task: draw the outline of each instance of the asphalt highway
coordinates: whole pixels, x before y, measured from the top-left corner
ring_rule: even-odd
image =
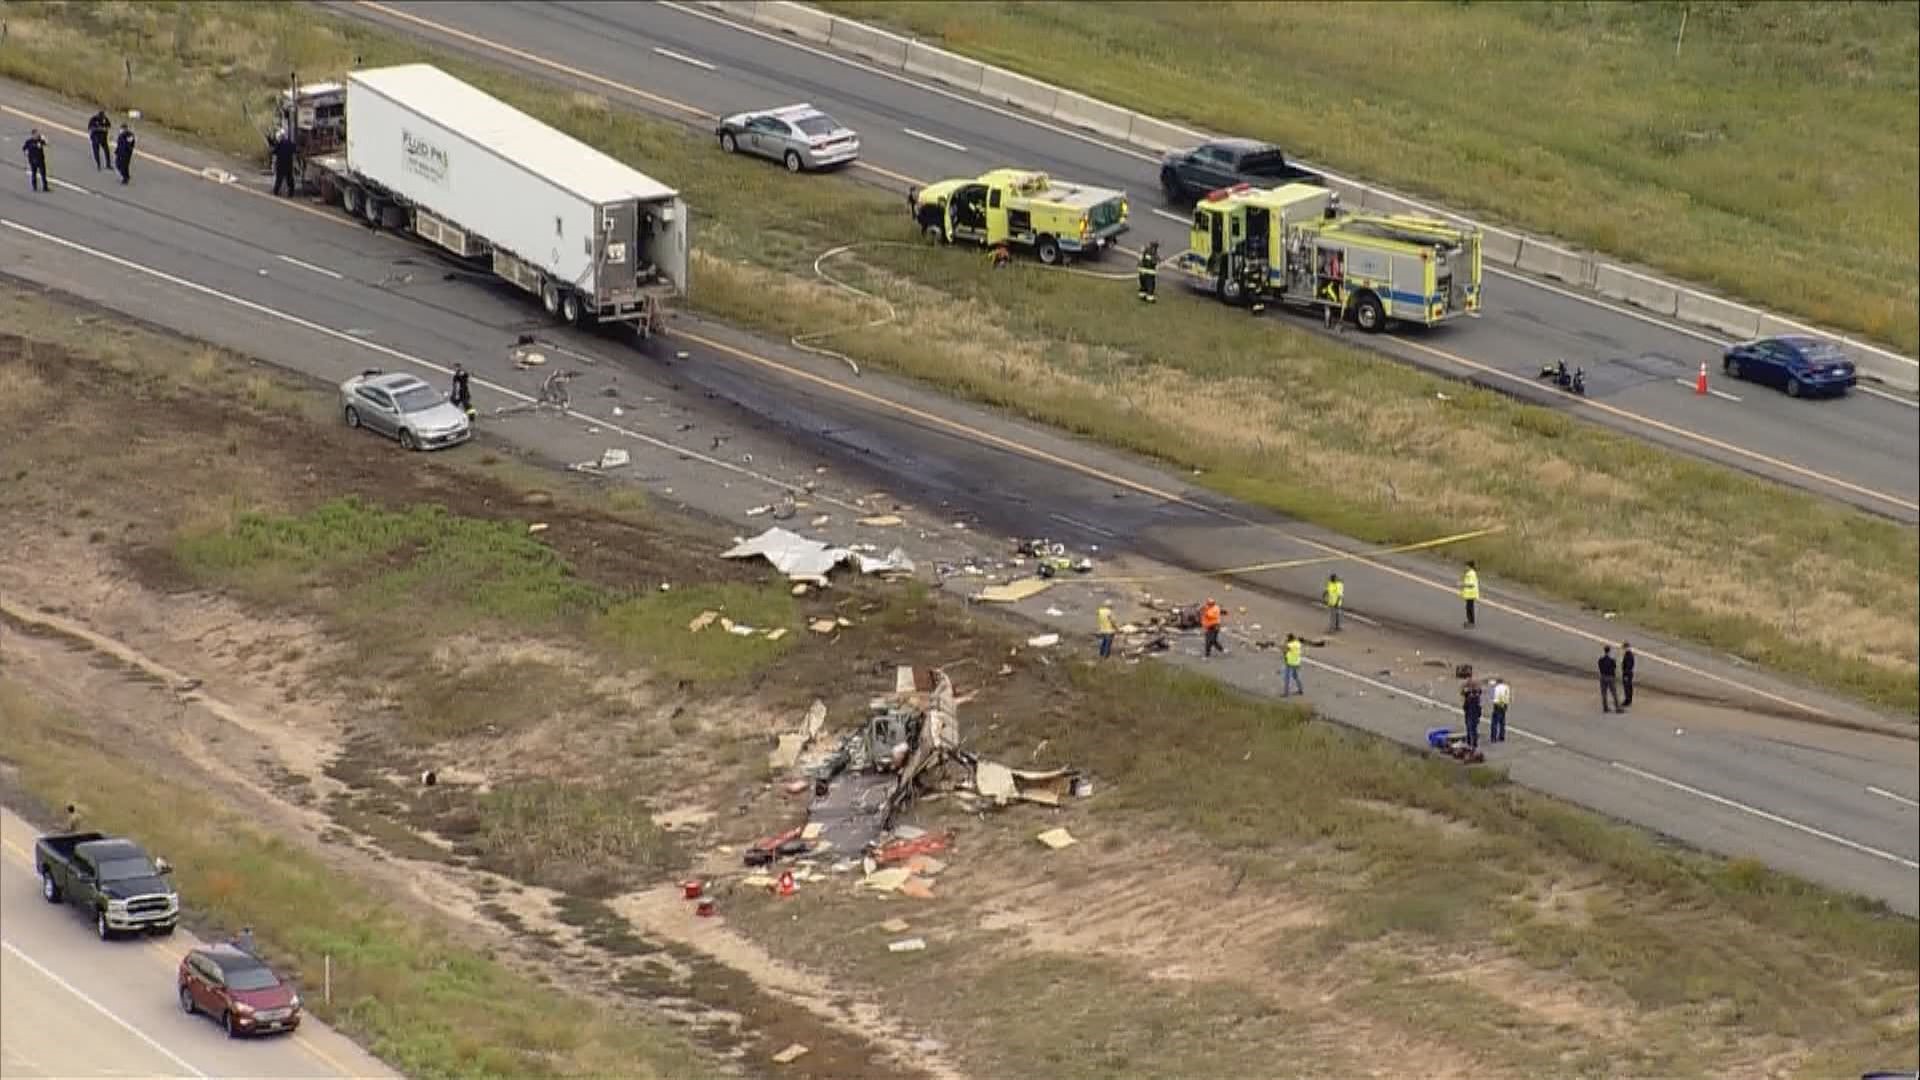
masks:
[[[893,188],[1015,164],[1129,192],[1134,205],[1132,244],[1157,239],[1165,256],[1186,248],[1186,211],[1163,206],[1153,157],[940,88],[934,88],[777,35],[748,29],[678,3],[484,2],[328,5],[539,76],[593,89],[616,101],[705,128],[716,115],[805,101],[828,110],[861,133],[865,163],[850,174]],[[1413,364],[1559,407],[1673,448],[1793,483],[1905,521],[1920,517],[1920,415],[1911,399],[1866,389],[1841,400],[1793,400],[1773,389],[1730,381],[1721,375],[1722,339],[1505,271],[1487,276],[1487,311],[1477,320],[1375,337],[1346,336]],[[1562,359],[1589,374],[1585,401],[1547,389],[1536,377],[1541,365]],[[1712,394],[1697,397],[1692,386],[1701,363],[1709,365]],[[1269,313],[1311,328],[1312,318]]]
[[[9,89],[0,138],[19,138],[33,121],[54,139],[56,192],[30,196],[17,167],[0,193],[0,262],[9,272],[333,383],[368,366],[415,371],[438,383],[456,359],[472,370],[485,433],[562,463],[597,457],[602,446],[630,447],[635,464],[618,477],[754,533],[748,509],[825,475],[825,486],[805,496],[844,524],[862,494],[886,490],[946,536],[857,537],[905,544],[924,567],[966,522],[966,538],[1052,535],[1129,572],[1176,576],[1151,591],[1179,598],[1222,586],[1195,573],[1277,562],[1281,566],[1238,574],[1236,634],[1306,617],[1331,558],[1348,582],[1356,626],[1314,657],[1315,705],[1333,720],[1416,743],[1451,691],[1425,658],[1460,657],[1526,681],[1528,734],[1504,752],[1515,779],[1713,850],[1743,855],[1913,911],[1920,907],[1917,744],[1891,719],[1583,612],[1553,606],[1487,581],[1480,628],[1462,630],[1452,566],[1441,555],[1368,553],[1344,539],[1241,507],[1145,464],[872,374],[853,379],[843,367],[682,317],[669,338],[637,350],[609,338],[546,327],[529,298],[458,271],[417,245],[355,225],[331,209],[267,196],[257,174],[221,184],[202,170],[246,171],[147,133],[131,188],[61,166],[84,161],[83,110]],[[1588,676],[1599,645],[1632,635],[1650,705],[1596,725]],[[568,413],[499,415],[498,407],[525,404],[547,373],[563,366],[580,374]],[[1272,660],[1243,649],[1217,675],[1254,691],[1272,690]],[[1085,626],[1087,591],[1065,587],[1021,611],[1041,619],[1053,602]],[[527,331],[547,337],[548,367],[518,370],[508,350]]]
[[[180,955],[201,943],[183,930],[166,939],[125,939],[104,943],[96,939],[89,918],[65,906],[47,905],[41,898],[30,858],[36,830],[8,810],[0,815],[0,994],[0,1075],[68,1080],[85,1077],[230,1077],[234,1078],[387,1077],[398,1075],[345,1038],[309,1017],[295,1034],[233,1041],[210,1019],[186,1016],[177,1004],[175,976]]]

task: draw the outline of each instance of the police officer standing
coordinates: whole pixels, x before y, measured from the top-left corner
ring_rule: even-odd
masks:
[[[31,130],[29,135],[23,144],[23,151],[28,161],[30,176],[30,189],[37,191],[50,191],[50,182],[48,177],[45,140],[36,128]]]
[[[93,156],[97,171],[107,168],[112,164],[109,143],[112,124],[105,110],[101,110],[89,119],[87,127]]]
[[[1149,242],[1141,253],[1138,265],[1138,297],[1142,302],[1156,303],[1156,285],[1159,247],[1157,242]]]
[[[1597,663],[1597,668],[1600,684],[1602,708],[1603,713],[1624,711],[1620,706],[1620,700],[1616,682],[1617,662],[1611,651],[1611,646],[1603,646],[1603,652]]]
[[[1633,702],[1636,657],[1629,642],[1623,642],[1623,651],[1620,662],[1620,669],[1623,693],[1619,705],[1620,712],[1629,709]]]
[[[114,163],[123,185],[130,182],[130,167],[136,143],[135,137],[128,124],[123,122],[115,143],[114,152]]]
[[[294,168],[297,149],[291,133],[283,127],[269,142],[274,170],[274,195],[281,195],[284,187],[284,194],[289,197],[295,195]]]
[[[476,414],[472,401],[469,382],[471,378],[463,365],[456,363],[453,370],[451,391],[449,397],[451,403],[464,411],[470,420],[474,418]]]

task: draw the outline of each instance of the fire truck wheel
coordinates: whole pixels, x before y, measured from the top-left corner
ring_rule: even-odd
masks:
[[[1036,247],[1036,252],[1041,263],[1050,266],[1058,265],[1061,261],[1062,254],[1056,239],[1050,236],[1042,236]]]
[[[1355,311],[1356,322],[1363,331],[1376,334],[1384,328],[1386,320],[1383,309],[1378,299],[1370,294],[1363,294],[1356,300]]]

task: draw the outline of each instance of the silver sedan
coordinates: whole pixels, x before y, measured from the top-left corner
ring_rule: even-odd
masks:
[[[345,381],[340,388],[343,417],[349,427],[370,429],[398,440],[405,449],[439,449],[465,442],[472,434],[468,417],[443,394],[413,375],[370,370]]]
[[[749,153],[782,162],[790,172],[824,169],[853,162],[860,155],[858,134],[809,104],[799,104],[776,109],[742,113],[724,118],[716,129],[722,149],[729,153]]]

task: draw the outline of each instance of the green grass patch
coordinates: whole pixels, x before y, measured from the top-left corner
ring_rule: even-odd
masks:
[[[687,860],[669,835],[652,821],[644,793],[571,782],[526,782],[482,796],[477,805],[478,827],[473,839],[486,862],[515,879],[585,896],[605,896],[633,889],[637,883],[655,881],[683,867]]]
[[[592,622],[591,637],[618,656],[653,667],[670,678],[720,683],[739,678],[768,665],[798,642],[796,606],[787,587],[777,581],[769,584],[698,585],[664,592],[642,593],[610,605]],[[742,636],[726,629],[718,619],[697,633],[688,628],[708,610],[754,633]],[[766,632],[784,627],[789,633],[777,639],[768,639]]]
[[[1616,614],[1623,622],[1704,645],[1910,716],[1920,711],[1920,531],[1403,366],[1376,355],[1172,291],[1151,311],[1133,301],[1128,285],[1031,269],[993,273],[978,256],[906,246],[862,247],[832,269],[888,297],[901,312],[898,323],[827,341],[865,363],[1185,468],[1214,489],[1378,544],[1406,543],[1496,522],[1509,530],[1461,547],[1490,579]],[[343,71],[356,55],[370,65],[428,59],[686,192],[699,221],[693,308],[782,336],[868,322],[878,309],[810,278],[812,258],[833,245],[912,239],[898,196],[833,177],[790,178],[776,167],[719,154],[704,136],[613,108],[596,96],[555,90],[298,6],[232,3],[220,5],[16,5],[9,25],[46,48],[0,52],[0,72],[111,104],[138,102],[150,118],[237,153],[255,154],[258,136],[237,109],[208,109],[207,101],[265,100],[291,65],[315,76]],[[130,88],[104,77],[135,42],[178,41],[173,51],[150,54]],[[709,648],[703,635],[684,635],[689,648]],[[666,619],[644,634],[670,639]],[[1195,438],[1196,417],[1208,418],[1205,438]]]
[[[268,956],[303,982],[308,1007],[408,1076],[461,1078],[610,1075],[676,1079],[709,1070],[679,1034],[595,1001],[556,993],[457,941],[433,921],[396,907],[347,876],[204,795],[201,788],[161,774],[102,745],[68,718],[41,707],[16,686],[0,684],[0,747],[28,791],[48,806],[80,801],[97,827],[133,837],[172,860],[193,924],[224,934],[251,925]],[[328,1006],[318,992],[325,958],[331,958],[334,1002]]]
[[[1821,3],[1472,3],[1399,5],[1388,20],[1370,5],[1170,2],[1052,4],[899,0],[826,0],[827,10],[893,27],[969,56],[1128,107],[1216,131],[1270,139],[1302,157],[1492,220],[1559,237],[1787,312],[1880,339],[1911,353],[1919,345],[1920,119],[1912,105],[1920,85],[1920,28],[1909,5]]]

